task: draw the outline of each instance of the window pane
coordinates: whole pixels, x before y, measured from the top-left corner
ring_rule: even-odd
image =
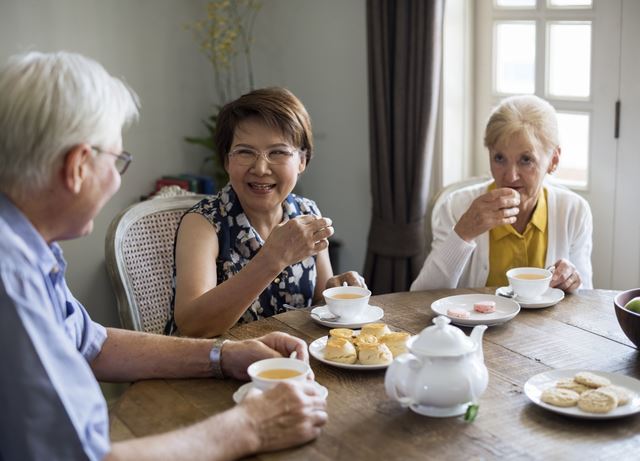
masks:
[[[592,0],[549,0],[548,4],[551,7],[582,7],[591,8],[592,4]]]
[[[524,8],[533,8],[536,4],[536,0],[496,0],[495,4],[498,7],[504,7],[511,8],[509,7]]]
[[[558,120],[561,151],[560,163],[556,175],[557,179],[568,185],[586,187],[588,182],[589,150],[589,135],[590,115],[585,113],[565,112],[558,112],[557,116]]]
[[[504,22],[496,23],[495,30],[495,88],[498,93],[533,93],[535,89],[535,22],[530,21],[524,22]]]
[[[564,97],[589,97],[590,93],[591,49],[591,23],[549,23],[548,28],[548,51],[548,67],[549,71],[548,78],[548,91],[549,95]]]

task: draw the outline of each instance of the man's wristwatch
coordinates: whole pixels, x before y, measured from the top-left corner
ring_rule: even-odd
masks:
[[[209,358],[211,363],[212,373],[212,377],[220,379],[224,379],[225,377],[222,370],[221,361],[221,356],[222,348],[224,344],[228,340],[220,339],[214,339],[213,346],[209,354]]]

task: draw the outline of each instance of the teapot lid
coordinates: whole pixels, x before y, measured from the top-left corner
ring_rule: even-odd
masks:
[[[420,355],[433,356],[459,356],[475,350],[476,346],[473,340],[469,337],[460,329],[454,326],[450,325],[450,319],[444,316],[438,316],[432,320],[435,325],[425,328],[410,345],[410,349],[412,353]]]

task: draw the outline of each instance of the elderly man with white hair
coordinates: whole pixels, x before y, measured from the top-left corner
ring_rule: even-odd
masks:
[[[177,431],[146,438],[110,444],[107,408],[96,380],[127,381],[150,378],[219,377],[247,378],[246,367],[255,360],[289,354],[295,350],[303,360],[308,360],[305,342],[280,332],[252,340],[238,342],[167,337],[104,327],[92,321],[81,303],[74,298],[64,279],[66,264],[57,241],[74,238],[91,233],[94,217],[119,187],[122,175],[132,159],[122,148],[122,128],[138,117],[137,97],[121,81],[109,75],[100,64],[77,54],[61,53],[50,54],[30,53],[11,58],[0,72],[0,284],[0,356],[3,368],[0,377],[0,460],[61,459],[233,459],[260,451],[276,450],[313,440],[327,420],[326,404],[310,383],[297,386],[282,384],[266,393],[252,392],[237,407]]]

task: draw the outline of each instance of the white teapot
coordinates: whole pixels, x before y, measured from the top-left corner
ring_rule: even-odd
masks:
[[[449,325],[450,321],[447,317],[439,316],[433,319],[434,326],[427,327],[417,336],[410,339],[407,345],[410,352],[397,357],[388,368],[385,377],[385,384],[387,395],[407,407],[420,414],[437,417],[457,416],[465,413],[469,404],[475,403],[488,386],[488,372],[483,360],[482,337],[488,326],[482,325],[475,326],[469,338],[459,328]]]

